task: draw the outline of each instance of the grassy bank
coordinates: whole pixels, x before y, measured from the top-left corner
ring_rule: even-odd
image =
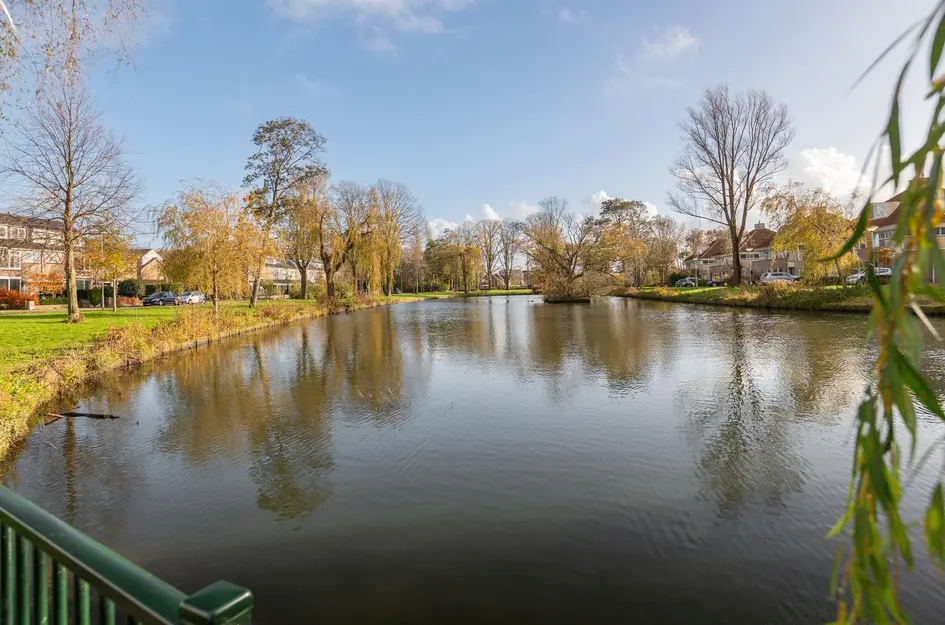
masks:
[[[223,306],[216,317],[209,306],[191,307],[133,308],[110,311],[83,311],[87,321],[77,325],[64,324],[65,313],[35,313],[0,317],[0,455],[6,452],[10,445],[28,433],[34,415],[43,404],[108,370],[148,361],[165,354],[237,334],[302,319],[386,303],[369,298],[330,305],[313,301],[285,301],[264,303],[254,310],[244,304]]]
[[[708,305],[796,310],[857,312],[868,313],[872,306],[872,298],[866,287],[850,287],[845,290],[838,286],[818,288],[782,284],[769,287],[729,287],[677,288],[659,287],[621,290],[615,294],[625,297]],[[945,306],[926,299],[919,299],[926,314],[945,315]]]

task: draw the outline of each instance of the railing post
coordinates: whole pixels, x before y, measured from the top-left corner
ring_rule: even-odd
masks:
[[[243,588],[224,581],[219,581],[196,593],[184,599],[180,607],[180,613],[181,625],[250,625],[253,602],[252,593]]]

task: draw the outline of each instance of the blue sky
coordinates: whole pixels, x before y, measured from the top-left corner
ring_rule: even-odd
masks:
[[[483,216],[522,217],[545,195],[563,195],[577,210],[589,210],[605,195],[649,201],[661,213],[674,182],[668,169],[681,146],[676,125],[704,89],[726,81],[733,89],[762,88],[787,104],[797,126],[788,176],[841,193],[849,191],[888,109],[897,58],[883,65],[853,92],[850,88],[858,75],[893,38],[932,7],[930,0],[794,0],[786,3],[737,0],[657,2],[592,0],[564,2],[533,0],[174,0],[160,3],[133,53],[134,68],[95,74],[93,92],[145,178],[144,203],[156,204],[171,196],[185,179],[204,178],[238,188],[256,125],[283,114],[304,118],[328,138],[326,160],[336,180],[353,179],[368,183],[382,177],[402,181],[418,196],[435,227]],[[907,118],[908,135],[914,138],[923,119],[916,113]],[[922,98],[918,80],[907,91],[912,99]]]

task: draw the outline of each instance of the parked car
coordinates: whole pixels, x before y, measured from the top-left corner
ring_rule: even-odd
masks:
[[[148,306],[155,305],[159,306],[170,305],[177,305],[178,301],[177,293],[160,291],[145,297],[142,301],[142,306]]]
[[[707,282],[706,285],[712,287],[718,287],[725,286],[725,281],[722,279],[714,279]]]
[[[206,298],[205,295],[198,291],[187,291],[178,296],[177,301],[178,304],[202,304],[206,302]]]
[[[678,287],[697,287],[697,282],[695,278],[685,278],[676,281],[675,286]]]
[[[799,277],[786,272],[768,272],[760,276],[759,283],[764,284],[779,281],[795,281],[799,279]]]
[[[866,283],[868,279],[868,275],[866,271],[860,271],[847,277],[846,282],[850,284]],[[878,279],[882,282],[886,281],[892,276],[892,272],[891,268],[885,267],[875,268],[875,273]]]

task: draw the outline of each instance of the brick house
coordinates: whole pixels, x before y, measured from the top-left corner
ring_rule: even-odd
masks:
[[[764,273],[771,271],[783,271],[797,275],[802,270],[803,260],[803,251],[775,252],[771,246],[776,234],[773,230],[766,228],[764,223],[757,223],[754,228],[745,235],[739,249],[739,260],[741,267],[743,281],[750,283],[757,281]],[[718,279],[729,280],[732,274],[732,255],[729,251],[729,242],[722,238],[711,241],[699,254],[692,254],[684,259],[683,264],[687,271],[703,280]]]
[[[56,220],[35,219],[0,212],[0,287],[15,290],[38,290],[40,284],[47,283],[50,278],[61,280],[64,273],[64,267],[61,223]],[[92,274],[85,267],[81,252],[81,242],[77,242],[75,256],[77,271],[76,276],[77,288],[82,289],[92,288]]]

